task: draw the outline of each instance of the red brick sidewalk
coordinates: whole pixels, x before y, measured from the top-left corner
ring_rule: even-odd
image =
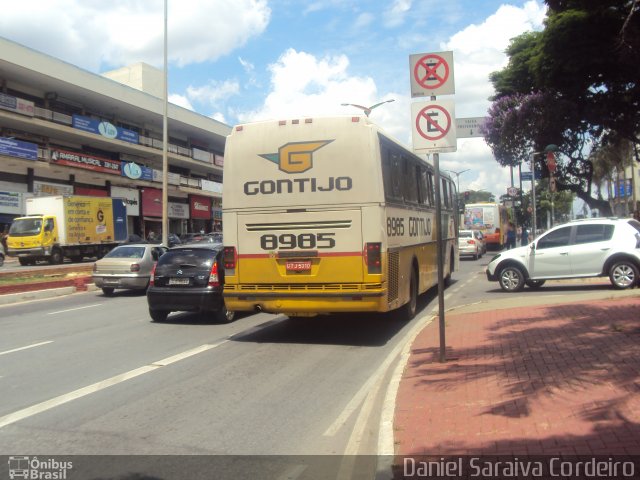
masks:
[[[438,363],[439,341],[437,320],[425,328],[416,339],[398,391],[394,429],[397,455],[562,454],[640,454],[640,296],[589,302],[528,307],[463,314],[447,314],[447,363]]]

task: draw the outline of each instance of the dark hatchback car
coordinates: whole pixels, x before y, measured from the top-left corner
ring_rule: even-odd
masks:
[[[223,245],[219,243],[184,244],[173,248],[160,257],[151,275],[149,287],[147,291],[147,299],[151,318],[157,322],[165,321],[169,313],[177,311],[197,312],[210,317],[219,322],[226,323],[233,321],[236,313],[227,310],[222,296],[224,281],[224,272],[222,258]]]

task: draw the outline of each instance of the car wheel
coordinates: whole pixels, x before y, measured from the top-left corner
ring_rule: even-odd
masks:
[[[220,323],[232,323],[235,317],[235,312],[228,310],[226,306],[223,301],[222,307],[220,310],[216,311],[214,315],[217,322]]]
[[[545,284],[545,280],[535,280],[527,279],[525,282],[527,286],[533,289],[539,288]]]
[[[609,271],[609,278],[614,288],[619,289],[626,289],[635,285],[638,280],[639,272],[638,274],[638,269],[631,261],[623,260],[613,264]]]
[[[115,289],[111,287],[103,287],[102,290],[104,295],[108,297],[110,297],[114,295],[114,291]]]
[[[417,310],[418,284],[418,280],[416,272],[414,268],[412,268],[409,286],[409,290],[410,297],[408,303],[401,307],[401,318],[406,321],[410,321],[415,317]]]
[[[155,310],[149,309],[149,314],[152,319],[152,321],[157,322],[165,322],[170,312],[165,310]]]
[[[63,256],[62,251],[56,248],[52,250],[51,255],[49,261],[50,264],[53,265],[61,264],[63,261]]]
[[[522,290],[525,284],[525,278],[523,273],[521,269],[515,266],[508,266],[500,270],[499,279],[500,287],[507,292],[517,292]]]

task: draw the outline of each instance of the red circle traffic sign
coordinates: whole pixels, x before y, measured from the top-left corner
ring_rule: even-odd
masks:
[[[416,128],[419,134],[424,138],[431,141],[439,140],[445,137],[449,131],[452,123],[450,114],[446,109],[439,105],[428,105],[419,111],[416,117]],[[432,117],[440,115],[438,113],[443,113],[446,120],[446,126],[442,126],[436,121]],[[431,115],[426,111],[433,109],[437,111],[436,113]],[[426,120],[426,122],[421,122],[421,120]]]
[[[415,64],[413,73],[415,79],[419,85],[426,89],[430,89],[434,90],[445,84],[449,76],[449,66],[446,60],[441,56],[434,54],[429,54],[420,58]]]

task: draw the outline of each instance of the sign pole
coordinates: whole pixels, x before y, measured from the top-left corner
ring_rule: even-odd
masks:
[[[439,153],[434,153],[433,156],[434,161],[435,179],[436,213],[437,249],[438,294],[439,328],[439,359],[440,363],[446,363],[446,339],[445,328],[444,277],[443,273],[444,269],[443,260],[444,255],[443,240],[442,224],[441,186],[439,160]],[[435,96],[431,96],[431,100],[436,100]]]

